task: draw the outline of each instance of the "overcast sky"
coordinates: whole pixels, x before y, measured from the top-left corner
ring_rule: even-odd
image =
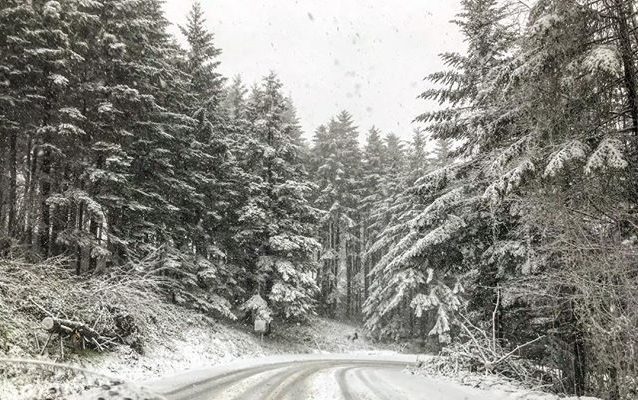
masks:
[[[449,22],[459,10],[459,0],[202,0],[208,22],[208,27],[215,35],[216,45],[222,49],[221,72],[229,78],[239,73],[247,83],[256,82],[272,70],[278,74],[297,108],[299,118],[307,137],[311,137],[315,129],[343,109],[351,112],[363,136],[373,124],[385,132],[394,132],[408,139],[414,127],[412,120],[428,106],[423,101],[416,98],[425,88],[424,76],[440,69],[439,52],[463,49],[462,40],[456,27]],[[167,17],[175,24],[183,24],[191,0],[166,0]]]

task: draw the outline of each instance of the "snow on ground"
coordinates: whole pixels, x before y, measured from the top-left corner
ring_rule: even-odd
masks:
[[[296,324],[273,327],[273,333],[262,340],[244,325],[218,321],[198,313],[177,306],[167,305],[166,315],[157,315],[152,324],[145,329],[144,353],[140,354],[129,347],[121,346],[109,353],[86,352],[69,355],[65,363],[84,368],[115,379],[81,374],[52,367],[43,368],[26,365],[4,369],[0,362],[0,400],[38,399],[43,398],[61,399],[69,397],[80,388],[86,386],[113,386],[113,381],[140,382],[167,376],[176,375],[184,371],[202,369],[223,365],[242,358],[258,359],[268,355],[288,353],[314,353],[354,351],[361,352],[376,350],[377,346],[360,337],[352,342],[348,337],[358,330],[354,325],[314,317],[309,324]],[[33,358],[28,349],[13,345],[7,352],[0,350],[0,357],[11,358]],[[39,359],[51,361],[45,356]]]
[[[84,389],[103,391],[112,399],[122,399],[127,396],[133,399],[152,398],[145,395],[135,396],[141,393],[136,385],[127,386],[121,382],[136,383],[154,381],[164,377],[192,376],[197,373],[208,374],[214,369],[231,369],[251,365],[291,360],[290,354],[307,354],[292,357],[297,360],[312,360],[316,358],[349,359],[406,359],[414,356],[396,354],[397,348],[380,346],[365,339],[355,325],[319,318],[312,319],[309,324],[275,325],[272,334],[262,340],[248,328],[239,324],[231,325],[176,306],[169,306],[168,311],[175,313],[169,318],[158,315],[153,326],[146,330],[143,355],[123,345],[110,353],[85,353],[71,356],[67,363],[105,375],[99,376],[54,368],[25,366],[4,368],[0,362],[0,400],[43,399],[64,399],[83,398]],[[511,399],[516,400],[556,400],[557,396],[525,390],[493,381],[486,377],[466,376],[461,379],[448,379],[441,377],[421,377],[437,390],[444,390],[450,384],[457,391],[474,393],[466,399],[481,400]],[[14,358],[30,357],[26,351],[15,346],[3,355]],[[329,384],[332,374],[320,374],[315,378],[326,383],[317,387],[334,388],[335,383]],[[356,331],[360,337],[353,341],[352,336]],[[459,383],[466,385],[467,390],[459,388]],[[329,398],[323,393],[318,398]]]
[[[413,355],[371,351],[359,351],[354,353],[330,354],[281,355],[249,360],[245,359],[216,368],[192,371],[146,383],[150,387],[162,393],[170,393],[180,399],[211,400],[215,399],[236,400],[276,399],[281,400],[311,399],[316,400],[360,399],[455,400],[556,400],[556,396],[538,392],[508,389],[504,387],[475,387],[439,377],[429,377],[412,373],[404,366],[416,363],[419,356]]]
[[[365,351],[376,347],[362,338],[352,341],[346,337],[355,333],[358,328],[350,324],[315,318],[309,324],[275,325],[271,335],[261,340],[247,326],[205,316],[201,313],[168,303],[160,296],[151,294],[132,284],[121,286],[115,291],[96,282],[88,282],[73,275],[61,263],[31,264],[4,262],[0,264],[0,359],[35,359],[45,363],[62,359],[64,364],[84,368],[107,376],[99,376],[66,369],[59,365],[41,365],[0,362],[0,400],[39,399],[65,399],[85,387],[105,386],[111,393],[123,389],[118,380],[138,382],[179,373],[186,370],[199,369],[224,364],[239,358],[262,357],[269,354]],[[131,318],[134,334],[125,341],[134,347],[120,345],[113,351],[101,353],[90,350],[74,352],[70,338],[65,340],[63,358],[59,339],[55,334],[49,342],[47,333],[40,326],[41,319],[50,314],[84,322],[112,334],[116,334],[114,312]],[[44,276],[50,278],[50,285],[40,285]]]
[[[129,380],[140,381],[160,376],[166,376],[189,370],[208,368],[227,364],[232,361],[244,358],[259,358],[269,355],[277,354],[365,352],[384,349],[362,338],[353,341],[347,337],[357,331],[356,327],[346,323],[319,318],[312,319],[309,324],[295,324],[288,326],[274,327],[271,335],[261,338],[242,325],[229,325],[212,320],[195,313],[187,312],[187,316],[182,327],[173,327],[171,335],[154,335],[146,346],[145,355],[140,355],[128,348],[120,348],[117,352],[92,360],[84,366],[112,375],[122,376]]]
[[[447,376],[439,374],[429,375],[424,368],[410,368],[408,373],[419,375],[423,375],[426,379],[430,379],[437,382],[443,383],[458,384],[481,390],[482,392],[491,394],[493,397],[488,399],[527,400],[601,400],[593,397],[563,397],[550,393],[544,392],[538,389],[528,388],[514,381],[508,380],[495,375],[487,375],[465,372],[459,372],[459,374],[454,376]],[[419,359],[423,362],[427,362],[429,358],[433,358],[438,356],[421,356]],[[474,399],[473,396],[467,399]]]

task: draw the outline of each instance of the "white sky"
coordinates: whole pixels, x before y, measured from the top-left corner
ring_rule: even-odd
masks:
[[[438,53],[465,48],[456,26],[448,23],[460,9],[459,0],[201,0],[207,16],[209,30],[215,34],[216,45],[222,49],[220,72],[229,78],[239,73],[249,85],[275,70],[284,84],[284,91],[293,98],[306,137],[311,137],[317,127],[345,108],[352,114],[363,138],[373,124],[385,132],[393,132],[407,139],[411,136],[413,128],[412,120],[428,107],[425,102],[416,98],[426,87],[423,77],[441,69]],[[192,0],[166,0],[167,18],[174,23],[183,24]]]

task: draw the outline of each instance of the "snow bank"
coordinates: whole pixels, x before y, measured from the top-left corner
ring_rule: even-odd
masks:
[[[255,360],[274,355],[285,358],[285,354],[307,353],[310,358],[313,354],[355,352],[363,357],[372,357],[381,353],[392,354],[388,349],[381,349],[361,336],[354,341],[350,338],[359,328],[350,324],[317,318],[312,319],[308,325],[299,324],[274,326],[272,335],[262,340],[247,327],[227,322],[221,322],[191,310],[169,304],[162,304],[152,319],[146,322],[142,354],[125,345],[116,347],[114,351],[106,353],[87,352],[67,354],[66,363],[94,373],[85,373],[61,368],[26,365],[4,367],[0,361],[0,399],[20,400],[25,399],[65,399],[79,396],[87,390],[91,393],[101,390],[106,393],[119,393],[108,398],[151,398],[135,385],[128,385],[124,382],[142,382],[155,380],[161,377],[176,375],[186,371],[201,370],[219,367],[249,359]],[[28,342],[11,345],[11,352],[0,355],[12,358],[33,358]],[[50,357],[44,356],[40,360],[50,361]]]
[[[505,379],[495,375],[486,375],[464,372],[460,372],[454,375],[435,374],[434,379],[447,381],[464,385],[479,389],[491,394],[496,398],[502,398],[514,400],[602,400],[594,397],[563,397],[531,388],[528,388],[517,382]],[[433,376],[422,368],[409,369],[411,373],[427,376]],[[423,361],[424,357],[420,355],[419,360]]]

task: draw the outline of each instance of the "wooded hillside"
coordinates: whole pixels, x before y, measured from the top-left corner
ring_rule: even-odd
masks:
[[[462,0],[463,11],[454,22],[464,35],[468,49],[441,54],[446,70],[428,75],[421,94],[424,112],[416,117],[415,132],[382,132],[374,127],[360,127],[348,111],[338,113],[305,139],[291,100],[275,72],[249,87],[238,77],[229,79],[218,72],[221,54],[200,5],[194,4],[179,40],[168,33],[161,0],[2,0],[0,12],[0,256],[33,261],[63,256],[72,272],[90,279],[101,274],[143,268],[145,273],[166,277],[156,289],[174,302],[230,318],[300,321],[314,313],[363,321],[371,337],[401,341],[419,340],[427,350],[447,352],[468,368],[538,381],[557,391],[629,400],[638,391],[638,221],[636,210],[638,195],[638,26],[634,1],[626,0],[538,0],[530,3],[489,0]]]

